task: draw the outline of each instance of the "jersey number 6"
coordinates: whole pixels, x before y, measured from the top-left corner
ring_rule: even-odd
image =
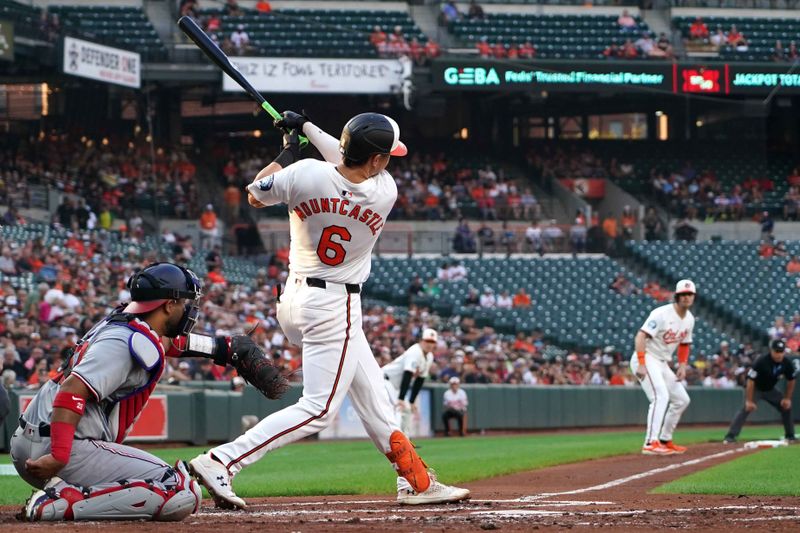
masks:
[[[320,260],[325,264],[329,266],[339,266],[344,260],[346,255],[346,251],[340,242],[332,240],[333,236],[338,236],[342,241],[349,242],[351,239],[351,234],[347,228],[333,225],[323,228],[317,250],[317,254]]]

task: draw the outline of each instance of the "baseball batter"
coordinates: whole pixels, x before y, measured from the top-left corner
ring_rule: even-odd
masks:
[[[289,341],[302,347],[303,394],[298,403],[269,416],[234,441],[215,448],[189,462],[192,471],[222,506],[245,508],[246,504],[231,488],[231,477],[272,450],[318,432],[329,424],[349,392],[355,410],[376,447],[385,454],[400,475],[408,481],[409,489],[397,492],[400,504],[419,504],[458,501],[469,498],[469,490],[439,484],[398,426],[393,404],[385,392],[383,373],[374,358],[362,327],[360,291],[371,270],[371,253],[398,194],[393,177],[385,170],[391,156],[403,156],[408,152],[399,139],[399,128],[393,119],[373,112],[357,115],[344,126],[340,142],[318,129],[303,116],[288,111],[276,125],[287,130],[282,153],[258,174],[247,188],[249,203],[255,207],[287,203],[290,221],[290,273],[277,305],[278,320]],[[327,160],[299,159],[298,130],[302,131]]]
[[[631,369],[637,377],[650,403],[647,420],[647,431],[642,453],[646,455],[668,455],[685,452],[687,448],[672,443],[673,434],[682,414],[691,402],[688,394],[681,382],[685,377],[695,319],[690,310],[696,294],[695,284],[689,280],[680,280],[676,286],[673,303],[659,307],[652,311],[635,337],[635,352],[630,363]],[[677,348],[678,372],[673,372],[669,365]]]
[[[410,434],[412,415],[417,412],[416,400],[433,363],[433,353],[439,336],[435,330],[428,328],[423,330],[420,342],[413,345],[397,358],[382,367],[385,380],[384,384],[390,400],[396,407],[396,411],[399,415],[401,430],[406,434]]]

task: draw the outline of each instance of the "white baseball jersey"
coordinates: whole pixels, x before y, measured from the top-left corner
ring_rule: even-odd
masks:
[[[409,371],[413,374],[424,377],[428,375],[431,366],[433,362],[433,354],[429,352],[425,353],[418,342],[410,347],[401,355],[389,363],[382,367],[383,373],[397,390],[399,391],[401,385],[402,377],[405,371]]]
[[[353,183],[344,178],[332,163],[311,159],[304,159],[249,185],[248,190],[259,201],[266,205],[288,204],[290,220],[290,269],[297,275],[323,279],[331,282],[359,284],[368,280],[371,264],[371,253],[397,197],[397,187],[391,175],[385,171],[361,183]]]
[[[692,342],[692,334],[695,321],[691,311],[687,310],[686,315],[681,319],[674,308],[674,304],[671,303],[654,309],[640,329],[651,336],[646,342],[646,352],[663,361],[670,362],[678,344],[688,344]]]
[[[445,408],[452,409],[459,411],[466,411],[469,402],[466,392],[460,388],[455,392],[449,387],[444,393],[443,397],[443,401]]]

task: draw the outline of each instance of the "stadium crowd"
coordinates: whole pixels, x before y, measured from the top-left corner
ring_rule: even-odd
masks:
[[[186,262],[195,252],[190,241],[176,240],[167,233],[161,246],[148,249],[129,237],[122,241],[124,253],[108,253],[112,232],[100,230],[77,234],[55,226],[51,231],[65,239],[63,246],[44,244],[41,238],[23,242],[5,238],[0,243],[0,349],[3,355],[2,376],[4,384],[36,388],[55,374],[70,349],[89,327],[130,296],[124,284],[134,270],[159,259]],[[635,383],[627,367],[628,350],[605,346],[586,353],[560,350],[547,344],[538,330],[505,337],[489,327],[477,327],[472,317],[443,317],[413,303],[404,311],[372,304],[364,310],[364,328],[375,355],[383,365],[418,340],[424,327],[435,327],[440,333],[431,377],[443,383],[456,376],[466,383],[500,383],[596,385],[631,385]],[[206,256],[205,294],[202,303],[203,314],[196,331],[216,336],[249,330],[253,325],[260,325],[254,335],[289,375],[299,381],[300,349],[289,344],[277,325],[274,302],[275,285],[285,279],[287,258],[285,249],[267,258],[250,286],[231,284],[225,280],[224,259],[216,249]],[[732,386],[740,380],[744,366],[752,357],[752,349],[745,347],[735,355],[722,346],[719,353],[707,358],[698,353],[688,383],[719,387]],[[170,360],[164,381],[209,380],[232,380],[232,370],[216,366],[207,361]],[[496,295],[490,293],[478,296],[478,305],[499,305],[530,306],[530,296],[523,292]],[[458,263],[442,267],[441,277],[466,275]],[[24,286],[23,279],[31,279],[32,288]]]
[[[0,204],[18,208],[31,207],[35,185],[65,193],[66,201],[57,214],[58,220],[64,227],[78,230],[111,229],[114,219],[129,219],[136,208],[159,209],[161,213],[180,218],[192,218],[199,215],[198,194],[195,177],[196,167],[181,149],[167,150],[160,148],[154,150],[153,159],[144,132],[140,132],[143,142],[135,144],[131,141],[126,144],[105,138],[91,139],[84,137],[74,139],[67,135],[41,135],[37,138],[19,139],[17,143],[0,146]]]
[[[597,151],[577,145],[567,146],[542,145],[526,154],[528,164],[541,179],[584,178],[606,178],[621,182],[635,182],[648,183],[649,191],[657,202],[686,220],[725,221],[736,221],[756,216],[760,220],[766,195],[784,185],[765,175],[743,175],[736,184],[722,183],[713,167],[699,166],[688,159],[679,164],[663,167],[636,164],[613,157],[604,157]],[[796,167],[785,178],[786,191],[782,197],[782,208],[780,212],[785,220],[797,220],[800,215],[800,167]],[[652,220],[654,233],[664,233],[663,221],[659,224]]]
[[[391,170],[398,186],[398,198],[394,211],[400,219],[457,220],[466,215],[465,208],[474,205],[476,218],[487,220],[529,220],[540,217],[540,206],[531,189],[507,174],[504,168],[487,165],[478,166],[470,162],[447,157],[442,153],[417,155],[393,161]]]

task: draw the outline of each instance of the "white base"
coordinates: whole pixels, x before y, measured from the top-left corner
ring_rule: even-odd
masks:
[[[788,446],[788,442],[782,439],[780,440],[763,440],[746,442],[743,447],[747,449],[764,448],[772,448]]]

